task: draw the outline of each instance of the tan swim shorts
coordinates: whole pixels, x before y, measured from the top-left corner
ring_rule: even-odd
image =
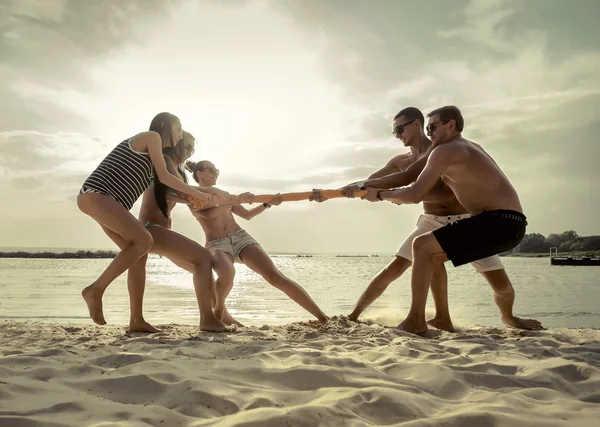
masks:
[[[248,233],[244,229],[231,233],[224,237],[216,239],[206,243],[206,248],[210,250],[221,250],[231,255],[235,262],[241,263],[242,262],[239,255],[243,249],[249,245],[259,243]]]

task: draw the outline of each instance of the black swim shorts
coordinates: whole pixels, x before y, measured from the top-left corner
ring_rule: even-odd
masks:
[[[434,236],[444,251],[447,257],[455,267],[485,258],[510,250],[519,244],[524,237],[527,224],[525,215],[519,212],[510,210],[495,210],[493,211],[485,211],[480,214],[451,223],[432,232]]]

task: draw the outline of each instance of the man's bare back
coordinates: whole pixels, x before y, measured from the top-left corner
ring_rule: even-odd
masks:
[[[515,189],[497,165],[481,146],[463,138],[460,138],[436,147],[432,153],[432,156],[448,157],[448,161],[445,170],[441,173],[442,181],[455,193],[457,201],[472,214],[477,214],[481,212],[502,209],[523,212],[520,201]]]

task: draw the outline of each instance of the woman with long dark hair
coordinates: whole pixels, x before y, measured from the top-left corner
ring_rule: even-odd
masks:
[[[138,259],[146,254],[152,245],[152,234],[129,212],[133,205],[154,180],[203,202],[209,203],[215,199],[214,195],[208,194],[190,186],[168,171],[163,155],[163,149],[175,146],[182,138],[182,127],[179,119],[173,114],[163,112],[154,117],[150,125],[149,131],[141,132],[119,143],[102,161],[84,182],[77,197],[77,203],[80,210],[95,220],[107,235],[121,250],[99,277],[90,285],[83,289],[82,295],[88,307],[90,316],[96,324],[106,324],[102,307],[102,297],[107,287],[120,275],[133,265]],[[215,319],[212,310],[205,310],[204,316]]]

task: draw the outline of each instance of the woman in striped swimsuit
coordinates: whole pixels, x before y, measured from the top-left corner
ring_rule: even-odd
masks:
[[[142,193],[147,189],[156,175],[157,181],[206,203],[212,202],[215,196],[200,191],[186,184],[168,171],[162,152],[163,148],[174,147],[182,138],[182,128],[179,119],[170,113],[159,113],[151,122],[149,131],[142,132],[118,144],[104,159],[85,181],[77,198],[77,203],[80,210],[94,219],[121,250],[100,276],[81,292],[88,307],[90,316],[96,324],[106,324],[102,308],[102,297],[107,287],[118,277],[149,251],[152,244],[152,236],[129,211]],[[226,331],[226,326],[215,317],[212,310],[210,298],[204,298],[200,307],[201,315],[201,327],[207,330]],[[202,292],[206,295],[211,295],[211,281],[203,284]]]
[[[170,213],[177,203],[189,204],[188,200],[179,196],[170,191],[163,185],[159,183],[144,191],[139,216],[139,220],[152,235],[153,243],[148,253],[154,253],[167,257],[175,264],[192,273],[196,297],[199,305],[202,298],[208,298],[200,292],[206,282],[212,282],[212,258],[209,251],[194,241],[172,230]],[[160,331],[144,320],[142,303],[145,288],[147,255],[143,255],[128,271],[128,288],[130,295],[130,331],[155,332]],[[187,178],[182,168],[184,163],[194,153],[195,145],[195,139],[190,133],[183,131],[183,141],[174,148],[166,148],[163,152],[168,171],[187,183]],[[237,323],[226,311],[222,319],[225,324]]]

